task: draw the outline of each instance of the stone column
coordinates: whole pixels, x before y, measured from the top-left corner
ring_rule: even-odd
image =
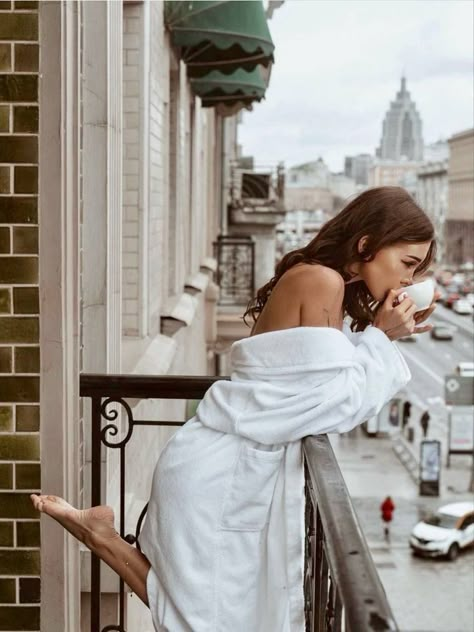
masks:
[[[80,114],[80,17],[81,3],[63,2],[43,2],[40,6],[41,81],[40,86],[40,170],[39,191],[41,203],[39,228],[40,323],[41,371],[41,410],[42,490],[64,496],[73,504],[80,504],[79,476],[80,468],[79,354],[80,344],[79,288],[80,194],[79,190],[80,170],[79,126]],[[41,540],[42,567],[41,631],[80,629],[80,569],[79,546],[58,524],[45,522]]]

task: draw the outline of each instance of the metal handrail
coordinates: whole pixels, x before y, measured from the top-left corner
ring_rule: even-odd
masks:
[[[105,398],[112,397],[150,399],[201,399],[209,387],[216,381],[230,378],[219,376],[177,376],[173,375],[161,376],[110,374],[81,374],[80,379],[80,397],[100,397]]]
[[[373,561],[330,442],[326,435],[308,437],[302,441],[307,475],[307,495],[314,508],[315,520],[321,520],[323,534],[322,543],[327,560],[327,573],[337,588],[337,593],[334,597],[333,607],[337,609],[337,600],[342,609],[347,631],[396,631],[398,628]],[[307,524],[310,537],[316,535],[317,528]],[[312,630],[325,630],[330,628],[313,624]],[[321,572],[319,568],[314,574],[319,577]]]
[[[347,632],[396,631],[397,627],[359,524],[347,489],[332,449],[326,436],[307,437],[303,442],[306,476],[305,608],[307,632]],[[211,385],[218,380],[230,378],[214,376],[155,376],[85,374],[80,377],[80,396],[91,399],[92,469],[92,506],[101,505],[101,455],[102,447],[119,449],[120,453],[120,504],[119,527],[121,537],[136,545],[146,507],[140,516],[135,535],[125,533],[125,487],[126,481],[125,450],[136,426],[180,426],[185,422],[134,419],[132,409],[125,399],[201,399]],[[100,615],[101,590],[100,585],[100,560],[92,554],[91,563],[91,632],[101,632]],[[110,436],[117,436],[112,423],[117,419],[117,412],[108,410],[110,403],[122,406],[126,413],[128,423],[126,437],[114,443],[110,441]],[[102,629],[124,631],[124,582],[120,580],[119,623]]]

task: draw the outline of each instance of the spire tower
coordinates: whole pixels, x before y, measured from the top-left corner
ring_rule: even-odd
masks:
[[[412,161],[421,161],[423,157],[422,123],[421,118],[406,86],[406,78],[402,74],[400,89],[397,93],[394,101],[392,101],[384,119],[380,146],[377,150],[377,156],[383,160],[392,160],[399,161],[404,159]]]

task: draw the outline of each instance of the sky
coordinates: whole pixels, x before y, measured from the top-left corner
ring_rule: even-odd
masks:
[[[288,167],[322,157],[333,171],[343,171],[345,155],[374,152],[380,141],[383,118],[399,87],[402,74],[406,76],[408,89],[422,118],[424,143],[428,144],[473,126],[474,91],[473,76],[473,2],[469,0],[288,0],[274,13],[269,25],[275,46],[275,62],[265,100],[254,104],[252,112],[244,111],[238,138],[244,155],[253,155],[257,164],[272,164],[281,160]]]

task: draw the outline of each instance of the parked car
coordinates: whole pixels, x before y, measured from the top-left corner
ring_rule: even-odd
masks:
[[[432,557],[445,556],[451,561],[457,558],[460,550],[474,544],[474,502],[457,502],[440,507],[436,512],[415,525],[410,536],[409,543],[413,553]]]
[[[471,362],[467,361],[465,362],[460,362],[456,367],[455,372],[460,376],[470,377],[474,377],[474,362]]]
[[[470,292],[466,294],[467,295],[463,298],[467,301],[474,307],[474,293],[472,292]]]
[[[453,303],[452,308],[455,313],[463,315],[473,315],[473,308],[471,304],[467,300],[463,299],[459,299]]]
[[[457,292],[448,292],[444,301],[444,305],[448,308],[452,308],[454,302],[455,302],[460,299],[460,294]]]
[[[453,338],[454,328],[448,325],[434,325],[434,326],[430,333],[431,338],[439,340],[452,340]]]

